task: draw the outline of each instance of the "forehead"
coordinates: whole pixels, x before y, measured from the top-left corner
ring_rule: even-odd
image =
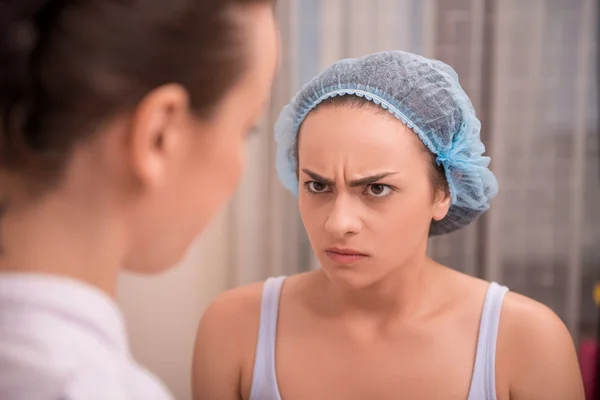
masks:
[[[268,83],[273,79],[277,68],[278,56],[278,34],[273,11],[269,6],[264,5],[249,7],[247,11],[251,16],[241,23],[247,31],[248,49],[248,61],[249,69],[248,73],[249,81],[254,81],[257,85]]]
[[[326,106],[314,110],[307,117],[300,128],[298,145],[299,161],[301,165],[310,164],[316,168],[326,169],[333,164],[343,162],[347,167],[361,169],[370,169],[393,168],[397,170],[407,169],[418,165],[422,165],[426,159],[424,150],[416,134],[391,114],[378,112],[369,107],[359,108],[344,106]]]
[[[277,28],[275,23],[273,11],[269,6],[261,4],[254,6],[247,6],[237,9],[237,13],[234,14],[243,38],[243,55],[244,68],[241,78],[232,89],[228,96],[236,115],[256,117],[264,108],[269,97],[277,66],[278,56]]]

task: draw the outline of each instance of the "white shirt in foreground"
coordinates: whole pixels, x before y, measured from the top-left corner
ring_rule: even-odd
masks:
[[[123,318],[117,306],[109,296],[95,288],[73,280],[39,275],[0,274],[0,400],[172,400],[172,396],[160,381],[134,361],[130,353]]]

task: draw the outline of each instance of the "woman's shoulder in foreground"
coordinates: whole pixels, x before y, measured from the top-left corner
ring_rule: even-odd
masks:
[[[222,293],[212,300],[204,312],[198,329],[209,328],[214,325],[218,325],[223,328],[246,328],[250,325],[257,328],[260,314],[262,294],[266,280],[265,280],[230,289]],[[285,280],[294,280],[305,275],[304,273],[295,275]]]
[[[584,400],[583,387],[576,350],[571,336],[563,321],[547,306],[530,298],[511,291],[506,294],[502,307],[496,352],[497,377],[504,376],[497,384],[497,388],[504,383],[504,387],[508,389],[511,399]]]
[[[203,324],[212,325],[214,319],[217,324],[229,325],[233,324],[240,328],[247,324],[258,325],[263,291],[266,280],[253,283],[228,290],[217,296],[209,305],[204,312],[200,325],[201,329]],[[291,282],[304,282],[308,278],[315,274],[315,271],[310,271],[286,277],[285,278],[287,288]]]
[[[242,371],[248,372],[251,368],[255,355],[259,326],[262,295],[265,281],[243,286],[226,291],[215,298],[205,310],[198,327],[193,360],[192,383],[195,398],[220,400],[227,399],[238,399],[240,391],[247,389],[249,382],[241,382]],[[229,389],[229,393],[222,392]]]
[[[245,357],[252,357],[258,333],[258,327],[263,281],[224,292],[215,298],[205,310],[198,326],[193,357],[192,376],[192,390],[194,399],[227,400],[239,399],[241,373]]]
[[[496,387],[499,398],[543,400],[584,400],[583,388],[575,346],[568,330],[562,320],[546,305],[512,291],[508,291],[502,302],[496,347]],[[454,297],[462,299],[459,304],[465,305],[475,300],[479,311],[482,298],[490,286],[489,282],[454,271],[447,271],[448,292]]]
[[[222,343],[228,343],[227,347],[233,351],[240,350],[236,345],[241,345],[248,333],[257,333],[260,313],[262,293],[265,281],[254,283],[225,291],[212,300],[202,315],[198,328],[196,347],[201,347],[208,343],[212,345]]]

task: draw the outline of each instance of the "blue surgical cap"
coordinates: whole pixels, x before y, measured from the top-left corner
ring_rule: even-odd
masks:
[[[284,186],[297,196],[298,190],[297,166],[295,147],[299,128],[310,111],[329,98],[348,95],[363,97],[388,111],[414,131],[430,151],[435,154],[438,165],[443,165],[451,196],[451,206],[445,219],[432,222],[430,235],[439,235],[452,232],[467,225],[488,210],[491,199],[498,193],[498,182],[488,167],[491,159],[482,155],[486,149],[480,139],[481,124],[467,95],[460,85],[456,72],[445,63],[402,51],[390,51],[370,55],[357,59],[347,59],[336,62],[306,84],[282,111],[275,125],[275,137],[277,144],[276,165],[279,177]]]

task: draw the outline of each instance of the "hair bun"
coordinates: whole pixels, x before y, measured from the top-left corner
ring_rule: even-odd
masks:
[[[25,83],[29,74],[29,64],[33,52],[37,46],[39,36],[35,20],[38,13],[46,5],[47,1],[30,1],[14,0],[12,1],[4,1],[0,6],[0,92],[0,96],[4,97],[7,89],[10,93]]]
[[[16,138],[22,136],[28,116],[35,99],[32,98],[35,85],[35,78],[33,69],[34,55],[38,48],[41,38],[38,25],[40,16],[53,1],[49,0],[5,0],[0,5],[0,120],[2,124],[0,128],[0,163],[6,161],[6,157],[13,154]]]
[[[9,29],[7,39],[9,46],[17,52],[23,54],[29,54],[34,49],[38,39],[38,33],[32,21],[22,20],[14,23]]]

